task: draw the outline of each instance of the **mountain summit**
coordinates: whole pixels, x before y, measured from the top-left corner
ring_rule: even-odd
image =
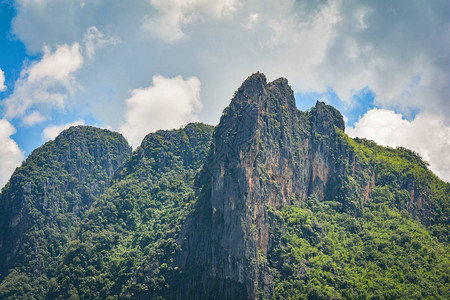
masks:
[[[4,278],[0,286],[0,298],[89,299],[93,298],[184,299],[252,299],[427,298],[445,298],[449,291],[448,226],[450,185],[439,180],[416,153],[403,148],[385,148],[363,139],[351,139],[345,134],[343,116],[334,108],[319,101],[309,112],[296,109],[294,94],[285,78],[268,83],[263,73],[255,73],[246,79],[236,92],[216,127],[193,122],[180,129],[150,133],[133,153],[118,134],[81,127],[71,129],[34,152],[14,174],[0,196],[2,210],[6,216],[2,221],[2,248],[11,258],[23,252],[20,262],[8,260],[1,265]],[[37,173],[28,178],[21,175],[26,166],[31,165],[48,170],[39,153],[45,150],[50,160],[62,163],[52,170],[53,177]],[[80,147],[79,138],[67,138],[69,132],[79,130],[86,133],[96,131],[95,137],[85,134],[82,141],[96,147]],[[44,186],[44,193],[39,189],[26,190],[31,201],[17,203],[28,184]],[[83,205],[71,195],[77,195],[84,190]],[[49,191],[45,182],[58,179]],[[76,152],[75,161],[65,159]],[[47,212],[47,207],[61,207]]]
[[[249,77],[238,90],[227,108],[214,132],[210,155],[203,169],[200,181],[202,190],[208,190],[198,201],[199,211],[210,211],[208,215],[192,214],[182,234],[184,255],[180,262],[181,267],[202,268],[201,278],[210,278],[205,281],[196,277],[192,290],[210,294],[219,288],[231,298],[254,297],[261,291],[266,297],[272,294],[273,281],[267,262],[261,263],[258,257],[266,257],[273,247],[273,241],[270,232],[269,208],[279,209],[287,205],[295,205],[306,201],[308,196],[315,193],[320,201],[324,199],[328,185],[339,173],[335,159],[330,156],[331,152],[337,152],[335,126],[343,131],[343,119],[339,112],[331,107],[319,102],[311,112],[304,113],[297,110],[293,93],[286,79],[280,78],[268,84],[263,74],[257,73]],[[194,228],[205,228],[205,231],[199,231]]]

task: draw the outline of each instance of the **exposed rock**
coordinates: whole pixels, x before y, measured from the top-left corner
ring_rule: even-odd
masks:
[[[201,268],[202,273],[189,288],[202,291],[204,295],[211,295],[212,289],[220,288],[229,298],[271,296],[273,287],[272,278],[268,268],[266,257],[271,245],[267,208],[271,206],[277,208],[306,200],[309,195],[315,194],[323,201],[330,177],[335,176],[338,171],[330,150],[335,148],[336,133],[335,128],[344,129],[343,118],[337,110],[320,102],[309,112],[301,112],[297,110],[293,93],[286,79],[280,78],[268,84],[263,74],[257,73],[249,77],[237,91],[229,106],[225,110],[220,122],[215,131],[210,156],[199,181],[202,189],[197,209],[203,213],[193,214],[185,226],[180,240],[185,250],[178,260],[179,267],[189,270]]]

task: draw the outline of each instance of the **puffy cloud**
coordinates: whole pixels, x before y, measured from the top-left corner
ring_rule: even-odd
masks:
[[[188,122],[197,120],[196,113],[202,106],[200,99],[200,82],[198,78],[192,77],[184,79],[180,76],[173,78],[166,78],[162,76],[154,76],[152,85],[146,88],[132,90],[132,96],[126,100],[127,110],[125,117],[125,122],[120,128],[120,130],[128,140],[133,147],[138,146],[142,140],[144,136],[159,129],[170,129],[180,127]]]
[[[346,103],[339,103],[350,111],[359,97],[352,97],[365,89],[375,96],[374,106],[400,112],[409,118],[412,111],[444,117],[447,123],[450,112],[450,84],[450,23],[449,16],[450,2],[445,0],[427,1],[413,0],[406,2],[310,0],[302,1],[285,0],[273,1],[265,0],[227,1],[185,0],[153,1],[145,0],[128,2],[103,0],[82,2],[78,0],[56,1],[16,0],[17,15],[12,25],[14,35],[24,42],[28,52],[35,53],[41,51],[43,45],[72,45],[78,41],[83,48],[81,53],[87,57],[89,45],[86,30],[92,26],[107,32],[100,40],[118,36],[122,42],[114,47],[104,47],[104,55],[96,55],[77,72],[77,82],[84,88],[71,103],[90,109],[94,117],[116,128],[121,126],[119,115],[127,108],[123,100],[128,98],[130,89],[147,85],[146,80],[157,74],[170,78],[180,75],[185,77],[194,75],[202,81],[203,109],[197,114],[200,120],[211,123],[218,121],[221,112],[228,103],[234,91],[249,74],[258,70],[265,72],[269,80],[282,76],[287,78],[295,91],[301,93],[321,93],[333,90]],[[149,38],[153,34],[161,39]]]
[[[18,0],[17,15],[13,23],[13,32],[33,51],[39,51],[44,43],[54,44],[71,43],[82,40],[84,36],[98,36],[94,31],[86,35],[85,28],[105,28],[123,41],[111,55],[99,58],[77,79],[88,86],[86,92],[92,95],[99,87],[89,83],[96,74],[96,81],[114,90],[114,95],[107,95],[118,110],[123,108],[119,103],[130,89],[143,84],[143,79],[159,73],[169,77],[194,74],[202,80],[204,99],[217,99],[205,102],[201,116],[211,122],[217,118],[241,80],[256,70],[264,71],[269,78],[287,77],[296,92],[325,92],[332,88],[350,106],[354,100],[353,95],[365,88],[372,90],[376,96],[375,102],[378,106],[408,113],[411,108],[450,115],[449,89],[450,61],[449,49],[450,45],[450,24],[448,16],[449,1],[426,2],[415,0],[404,2],[398,1],[387,4],[383,2],[333,1],[251,0],[247,1],[229,0],[212,1],[202,0],[146,0],[112,4],[107,1],[86,2],[82,8],[79,1],[34,1]],[[142,26],[164,40],[145,39],[146,33]],[[112,124],[115,112],[108,118],[100,108],[97,113]],[[166,45],[164,41],[180,41],[184,42]],[[109,41],[112,37],[104,36],[99,39]],[[95,95],[96,100],[105,95]]]
[[[363,137],[374,141],[381,145],[394,147],[401,146],[415,151],[421,155],[424,160],[429,162],[430,169],[443,180],[450,182],[450,150],[450,126],[445,121],[444,117],[428,114],[419,114],[411,121],[404,119],[402,115],[389,110],[381,109],[372,109],[365,114],[353,127],[347,127],[346,132],[353,137]]]
[[[4,85],[5,81],[5,77],[4,73],[0,68],[0,92],[6,90],[7,87]]]
[[[47,117],[43,116],[40,112],[36,111],[34,111],[28,115],[24,117],[23,116],[23,121],[24,125],[29,127],[42,122],[48,119]]]
[[[17,144],[11,137],[17,130],[5,119],[0,119],[0,144],[2,145],[0,148],[0,188],[4,186],[9,179],[11,175],[14,171],[16,167],[20,165],[24,158],[24,154],[20,149]]]
[[[442,113],[442,108],[449,114],[450,105],[447,100],[450,87],[448,83],[450,79],[450,57],[445,49],[449,49],[450,28],[448,15],[442,12],[450,10],[450,4],[440,1],[424,5],[419,1],[390,3],[389,5],[379,2],[354,3],[350,1],[341,3],[339,11],[342,21],[336,28],[333,41],[329,46],[325,60],[318,65],[315,77],[320,78],[337,92],[341,99],[351,103],[354,94],[368,86],[376,95],[375,103],[384,108],[394,108],[408,114],[413,107],[433,113]]]
[[[219,0],[215,1],[201,0],[151,0],[151,4],[158,12],[157,16],[147,17],[142,26],[156,36],[166,41],[172,42],[186,38],[186,34],[183,30],[184,26],[192,23],[200,18],[204,15],[218,19],[229,18],[235,13],[238,6],[238,1],[234,0]]]
[[[80,45],[77,42],[70,47],[66,44],[59,47],[52,53],[48,46],[44,48],[44,53],[43,57],[39,62],[32,65],[26,72],[28,76],[28,81],[31,83],[48,78],[58,81],[63,82],[67,80],[71,74],[78,70],[83,65],[83,58],[80,52]]]
[[[85,121],[81,119],[74,122],[70,122],[63,125],[52,125],[47,127],[43,130],[42,137],[43,140],[46,141],[55,139],[63,130],[67,129],[72,126],[80,125],[84,125]]]
[[[76,43],[71,46],[65,44],[56,48],[53,52],[47,47],[44,48],[44,54],[41,60],[33,63],[22,71],[20,78],[16,81],[13,92],[4,102],[7,118],[15,118],[23,116],[27,110],[35,105],[41,105],[43,104],[63,108],[67,95],[73,93],[77,86],[73,73],[80,69],[83,64],[83,58],[80,52],[80,45]]]
[[[101,48],[108,46],[115,46],[120,43],[120,39],[116,36],[110,36],[98,30],[95,26],[91,26],[84,34],[82,40],[83,46],[76,42],[72,45],[64,44],[56,47],[53,52],[47,45],[43,49],[43,55],[41,59],[32,63],[22,70],[20,78],[16,81],[13,93],[4,101],[5,111],[5,116],[9,119],[21,117],[23,122],[26,126],[32,126],[49,118],[42,115],[40,111],[35,111],[27,115],[28,110],[36,106],[37,109],[42,108],[47,111],[51,111],[54,108],[63,109],[67,99],[73,96],[77,90],[82,89],[75,76],[82,68],[86,57],[92,59],[96,51]]]

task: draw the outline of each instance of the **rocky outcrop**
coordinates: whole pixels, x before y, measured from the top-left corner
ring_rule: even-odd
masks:
[[[335,158],[331,154],[336,148],[336,128],[344,130],[343,118],[337,110],[320,102],[308,113],[297,110],[293,93],[286,79],[280,78],[268,84],[263,74],[257,73],[249,77],[237,91],[229,106],[225,110],[219,124],[215,130],[210,155],[198,182],[202,190],[196,211],[187,221],[180,239],[184,251],[177,261],[179,267],[189,273],[200,270],[200,278],[195,278],[187,288],[216,298],[247,298],[266,297],[272,294],[272,278],[267,266],[267,254],[271,246],[270,227],[267,211],[268,207],[279,208],[283,206],[304,201],[312,194],[316,194],[320,200],[324,199],[329,179],[337,173]],[[222,291],[213,294],[211,289]]]

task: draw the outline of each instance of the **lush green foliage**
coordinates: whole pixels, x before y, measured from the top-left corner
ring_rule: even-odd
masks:
[[[126,141],[120,134],[87,126],[78,126],[66,130],[54,140],[35,150],[14,173],[9,182],[4,188],[0,196],[0,214],[2,218],[0,222],[0,255],[1,265],[0,272],[1,278],[8,275],[0,286],[0,298],[5,298],[9,295],[31,299],[43,294],[47,281],[47,276],[52,276],[58,267],[56,258],[63,253],[63,249],[86,211],[91,205],[107,188],[115,170],[127,159],[131,151]]]
[[[381,201],[390,207],[408,211],[428,227],[429,231],[441,241],[448,244],[450,219],[450,184],[443,182],[427,168],[428,164],[422,160],[419,154],[401,147],[394,149],[380,146],[373,142],[363,139],[352,139],[345,135],[342,131],[338,130],[340,137],[340,142],[345,144],[348,149],[349,155],[353,157],[353,162],[345,162],[348,167],[346,182],[348,186],[355,182],[358,186],[368,187],[365,192],[371,191],[372,196],[376,194]],[[362,202],[363,194],[359,199],[355,199],[355,207],[361,210],[367,200]],[[377,189],[372,190],[375,185]],[[369,181],[374,181],[368,185]]]
[[[273,233],[277,238],[278,244],[267,257],[276,282],[274,294],[274,299],[364,299],[368,298],[381,299],[396,299],[400,298],[419,299],[427,298],[444,299],[450,294],[449,283],[450,259],[448,248],[431,236],[424,226],[413,219],[408,212],[390,208],[381,193],[375,192],[371,201],[363,210],[363,217],[356,217],[343,212],[332,202],[320,202],[312,196],[302,207],[288,206],[278,210],[270,209],[272,222],[278,225]]]
[[[91,208],[74,238],[68,245],[55,277],[51,283],[49,296],[54,299],[79,298],[84,299],[126,296],[129,287],[157,290],[163,288],[165,284],[164,272],[171,267],[170,257],[177,248],[175,240],[184,219],[195,203],[194,179],[209,149],[213,126],[195,123],[187,125],[184,129],[169,131],[161,131],[147,136],[122,170],[115,183]],[[136,276],[142,277],[148,276],[150,285],[142,288],[132,279]]]
[[[306,203],[283,207],[280,211],[269,206],[273,237],[277,242],[268,255],[267,262],[275,279],[274,299],[339,299],[343,298],[360,299],[396,299],[400,298],[419,299],[427,298],[446,299],[450,293],[449,277],[450,261],[448,238],[449,223],[450,185],[441,181],[427,169],[427,165],[418,154],[404,148],[386,148],[364,139],[351,139],[337,128],[337,149],[344,145],[346,155],[332,154],[340,161],[343,171],[337,181],[340,187],[339,193],[329,193],[321,203],[313,193]]]

